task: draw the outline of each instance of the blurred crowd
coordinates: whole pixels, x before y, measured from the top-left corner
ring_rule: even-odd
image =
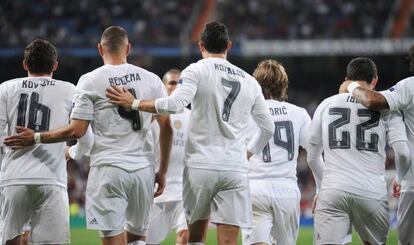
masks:
[[[298,0],[294,1],[288,0],[242,0],[238,1],[226,0],[219,1],[220,16],[223,22],[227,24],[228,28],[232,31],[233,39],[239,40],[248,39],[317,39],[346,38],[379,38],[383,37],[387,21],[392,13],[393,6],[395,2],[394,0],[367,1],[353,0]]]
[[[131,41],[136,44],[144,45],[149,44],[176,46],[180,45],[180,37],[183,32],[192,30],[197,19],[189,18],[194,14],[198,15],[204,11],[197,6],[202,6],[202,0],[84,0],[75,1],[65,0],[58,1],[50,0],[3,0],[0,6],[0,46],[6,47],[23,45],[38,37],[46,38],[59,46],[95,46],[103,29],[109,25],[121,25],[130,33]],[[375,38],[386,37],[386,30],[388,21],[392,16],[396,0],[371,0],[367,1],[351,0],[216,0],[216,4],[210,15],[225,23],[231,31],[232,38],[237,42],[246,39],[289,39],[342,38]],[[185,38],[190,38],[188,32]]]
[[[0,7],[0,46],[20,46],[28,43],[37,37],[42,37],[59,46],[95,46],[103,30],[110,25],[121,25],[130,33],[131,42],[145,44],[160,44],[177,45],[179,41],[179,35],[185,22],[192,11],[195,1],[189,0],[133,0],[81,0],[77,1],[65,0],[56,1],[52,0],[2,0]]]

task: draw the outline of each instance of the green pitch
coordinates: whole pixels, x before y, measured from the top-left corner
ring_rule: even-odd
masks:
[[[71,245],[90,245],[101,244],[100,240],[96,231],[89,231],[82,228],[72,228],[71,231]],[[312,245],[312,236],[313,228],[301,228],[298,240],[297,245]],[[214,229],[209,230],[206,245],[211,245],[216,244],[216,234]],[[395,230],[391,230],[389,234],[389,238],[386,244],[393,245],[397,245],[397,238]],[[175,245],[175,239],[174,234],[170,234],[162,245]],[[356,234],[353,234],[353,241],[352,245],[362,244]],[[241,244],[240,240],[238,244]]]

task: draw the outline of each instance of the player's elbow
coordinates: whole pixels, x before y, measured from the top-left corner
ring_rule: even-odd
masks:
[[[401,164],[405,165],[409,165],[410,163],[411,155],[410,157],[410,152],[408,148],[409,147],[405,147],[401,148],[401,147],[395,152],[396,158],[396,160]]]
[[[374,96],[370,96],[364,100],[364,101],[362,104],[369,109],[374,110],[380,110],[388,108],[388,105],[385,99],[380,93],[376,93]]]

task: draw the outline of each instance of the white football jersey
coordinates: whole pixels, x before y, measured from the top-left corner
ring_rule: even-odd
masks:
[[[395,124],[400,123],[403,130],[404,128],[402,118],[398,113],[389,114],[384,112],[378,112],[367,109],[348,93],[344,93],[329,97],[320,104],[315,112],[310,131],[309,142],[315,144],[323,144],[325,167],[323,174],[322,185],[321,189],[338,189],[366,197],[376,199],[382,199],[387,193],[385,178],[385,148],[388,137],[388,143],[406,139],[405,131],[398,128],[388,126],[389,122]]]
[[[24,126],[32,129],[37,132],[47,131],[62,127],[68,124],[70,112],[73,103],[72,99],[75,92],[75,86],[70,83],[53,79],[48,77],[27,77],[7,81],[0,85],[0,121],[7,122],[8,135],[16,134],[15,126]],[[12,150],[7,147],[5,156],[1,164],[1,176],[0,187],[3,186],[25,184],[45,184],[58,185],[66,187],[67,180],[66,163],[64,152],[66,142],[61,143],[47,144],[38,144],[18,150]],[[0,131],[5,130],[0,127]]]
[[[136,97],[142,99],[155,99],[167,96],[165,88],[158,76],[142,68],[126,63],[119,65],[104,65],[82,76],[78,82],[74,108],[71,117],[75,119],[87,120],[91,121],[94,137],[94,145],[90,152],[91,166],[104,165],[111,165],[131,171],[146,167],[154,163],[154,159],[151,134],[150,135],[152,114],[148,113],[135,111],[127,111],[115,105],[111,104],[105,94],[107,88],[112,85],[125,86]]]
[[[311,120],[305,109],[286,102],[271,100],[266,100],[270,114],[274,122],[275,126],[274,136],[265,147],[261,154],[251,156],[250,161],[249,178],[254,179],[278,179],[293,184],[295,188],[297,185],[296,171],[299,146],[305,147],[307,141]],[[252,131],[257,130],[257,124],[251,119],[252,127]]]
[[[173,130],[173,135],[172,146],[166,179],[166,186],[162,195],[154,199],[154,202],[158,202],[177,201],[182,200],[183,174],[184,167],[185,147],[187,139],[187,129],[191,111],[189,109],[185,108],[183,112],[178,114],[174,114],[170,115],[171,126]],[[157,122],[155,122],[153,131],[156,144],[156,168],[159,169],[159,139],[158,141],[159,133],[159,127]]]
[[[167,98],[156,100],[156,107],[159,112],[172,112],[171,108],[179,108],[173,104],[186,105],[191,102],[191,113],[188,131],[188,139],[186,147],[186,158],[185,163],[187,167],[215,170],[248,171],[245,141],[248,123],[251,115],[259,121],[262,116],[266,124],[270,121],[267,107],[258,82],[249,74],[222,58],[206,58],[188,66],[181,74],[179,82],[180,86]],[[266,138],[263,145],[269,140]],[[272,132],[273,128],[267,130]]]
[[[402,80],[388,90],[381,92],[387,100],[389,106],[391,111],[401,110],[403,112],[410,149],[412,155],[414,152],[414,77],[409,77]],[[401,181],[402,191],[410,191],[414,192],[414,170],[411,164],[411,167]]]

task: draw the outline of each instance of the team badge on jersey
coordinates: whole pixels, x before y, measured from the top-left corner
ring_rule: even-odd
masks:
[[[389,91],[392,92],[395,90],[395,86],[394,86],[390,88]]]
[[[174,128],[179,129],[182,127],[182,123],[181,120],[177,120],[175,121],[174,122]]]

